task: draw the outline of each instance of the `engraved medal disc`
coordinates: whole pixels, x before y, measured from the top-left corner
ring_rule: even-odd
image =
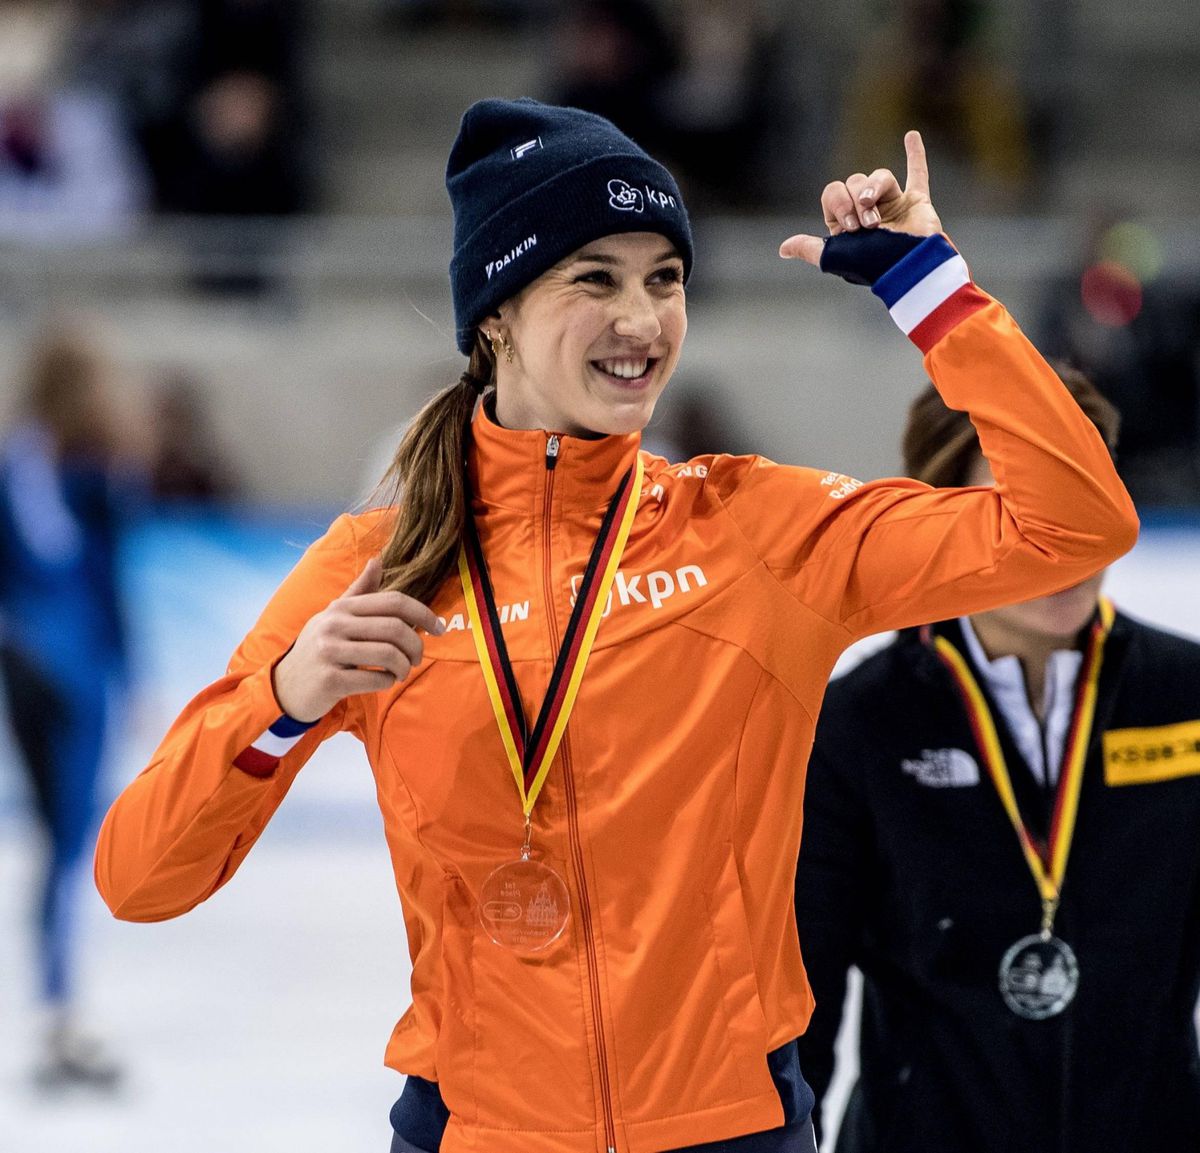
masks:
[[[481,922],[489,936],[495,943],[520,953],[536,953],[548,947],[562,935],[568,922],[570,910],[569,893],[563,880],[555,870],[540,861],[523,858],[499,866],[488,876],[481,890],[479,910]]]
[[[1061,1013],[1071,1002],[1076,995],[1079,979],[1077,960],[1070,946],[1057,937],[1034,934],[1021,939],[1008,949],[1001,962],[999,972],[999,988],[1006,1005],[1017,1015],[1030,1020],[1043,1020]]]

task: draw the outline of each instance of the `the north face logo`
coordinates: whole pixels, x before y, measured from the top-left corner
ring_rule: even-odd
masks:
[[[642,192],[621,179],[613,179],[608,182],[609,202],[612,207],[621,211],[630,211],[640,213],[644,212],[644,200]]]
[[[978,765],[972,756],[963,750],[956,748],[945,749],[923,750],[919,759],[907,759],[901,762],[903,771],[914,777],[917,782],[927,787],[967,787],[977,785],[981,779]]]

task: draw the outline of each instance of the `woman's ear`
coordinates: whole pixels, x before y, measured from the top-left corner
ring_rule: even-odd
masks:
[[[484,339],[491,343],[497,338],[500,333],[503,322],[500,312],[496,311],[488,315],[476,326]]]

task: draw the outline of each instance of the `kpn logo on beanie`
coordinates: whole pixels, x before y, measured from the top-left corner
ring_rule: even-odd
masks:
[[[662,208],[679,208],[678,203],[674,194],[653,188],[646,184],[644,192],[621,179],[613,179],[608,182],[609,201],[612,207],[620,211],[644,212],[646,202]]]

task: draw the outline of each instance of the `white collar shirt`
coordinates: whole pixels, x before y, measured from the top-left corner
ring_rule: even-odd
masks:
[[[1019,752],[1037,781],[1045,787],[1056,787],[1066,739],[1072,719],[1076,682],[1083,660],[1083,653],[1073,649],[1057,650],[1051,653],[1046,667],[1043,706],[1044,723],[1039,721],[1030,704],[1020,660],[1015,656],[1002,656],[992,660],[986,654],[968,618],[958,620],[972,664],[983,678],[989,694],[1001,712]]]

